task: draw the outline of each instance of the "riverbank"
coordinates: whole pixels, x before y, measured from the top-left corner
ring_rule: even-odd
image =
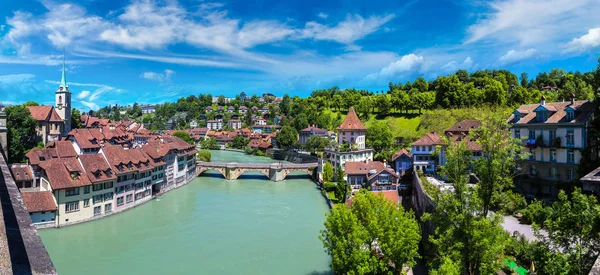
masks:
[[[328,255],[323,251],[322,244],[317,238],[324,222],[328,207],[309,178],[299,174],[294,175],[282,182],[271,182],[260,174],[247,174],[237,180],[225,180],[217,173],[210,172],[195,179],[184,188],[174,190],[131,211],[72,227],[40,231],[42,238],[60,274],[103,274],[107,273],[146,274],[330,274]],[[214,161],[270,163],[274,160],[223,151],[213,153]],[[79,254],[87,256],[74,262],[71,256]]]

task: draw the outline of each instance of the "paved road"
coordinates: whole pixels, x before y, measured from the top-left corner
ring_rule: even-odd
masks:
[[[533,227],[531,225],[521,224],[518,219],[512,216],[503,216],[504,221],[502,225],[506,231],[512,234],[515,230],[516,231],[525,236],[528,241],[536,241],[539,239],[535,236]],[[547,232],[544,230],[539,231],[543,236],[547,236]]]
[[[280,164],[276,163],[268,164],[260,164],[238,163],[212,162],[197,162],[197,166],[208,167],[217,167],[222,168],[231,167],[240,168],[263,169],[267,169],[273,166],[280,167],[284,169],[305,169],[317,167],[318,163],[293,164],[288,163]]]

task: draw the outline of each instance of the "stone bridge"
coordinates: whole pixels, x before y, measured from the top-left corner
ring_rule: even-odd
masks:
[[[196,167],[196,174],[199,175],[209,170],[213,170],[218,172],[224,176],[227,180],[234,180],[245,173],[252,172],[258,172],[263,174],[273,181],[282,181],[291,173],[297,171],[303,171],[312,176],[314,170],[318,165],[318,163],[292,164],[283,164],[279,163],[267,164],[230,163],[210,162],[197,162]]]

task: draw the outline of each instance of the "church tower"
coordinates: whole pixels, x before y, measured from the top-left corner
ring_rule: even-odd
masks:
[[[64,56],[63,57],[63,63],[62,76],[59,88],[55,94],[55,100],[56,104],[55,108],[57,113],[62,119],[64,123],[64,132],[61,134],[64,136],[71,131],[71,126],[71,94],[68,88],[68,85],[66,79],[66,72]]]

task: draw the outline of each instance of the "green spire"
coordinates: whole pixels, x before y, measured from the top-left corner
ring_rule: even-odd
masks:
[[[68,87],[66,79],[66,73],[65,60],[65,56],[63,51],[63,64],[62,75],[61,82],[59,88],[60,91],[68,91]]]

